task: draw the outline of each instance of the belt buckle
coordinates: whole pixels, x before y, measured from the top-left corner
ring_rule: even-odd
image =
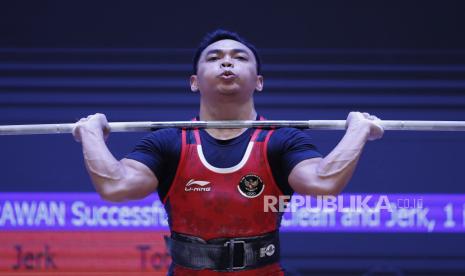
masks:
[[[228,247],[229,251],[229,265],[227,269],[227,270],[231,271],[243,269],[246,267],[246,261],[245,246],[246,242],[242,240],[239,240],[231,239],[227,241],[224,244],[225,247]],[[235,244],[243,244],[243,255],[242,266],[234,266],[234,260]]]

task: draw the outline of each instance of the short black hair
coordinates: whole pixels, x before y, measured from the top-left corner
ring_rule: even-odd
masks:
[[[198,64],[201,54],[208,46],[218,41],[228,39],[237,41],[243,44],[252,51],[255,57],[257,70],[257,74],[261,74],[261,60],[257,50],[254,45],[250,43],[240,36],[237,33],[222,29],[218,29],[206,34],[203,38],[199,46],[196,50],[194,54],[193,61],[193,74],[197,74]]]

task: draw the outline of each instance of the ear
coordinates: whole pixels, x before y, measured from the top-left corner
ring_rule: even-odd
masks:
[[[190,79],[190,83],[191,91],[196,92],[199,90],[198,85],[197,76],[195,75],[191,75]]]
[[[258,91],[262,91],[263,89],[264,82],[263,77],[262,75],[258,75],[257,78],[255,90]]]

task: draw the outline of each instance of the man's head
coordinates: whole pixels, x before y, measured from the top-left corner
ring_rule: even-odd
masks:
[[[260,69],[260,61],[256,49],[250,44],[234,33],[222,30],[218,30],[212,33],[207,34],[197,50],[194,57],[194,73],[191,77],[190,82],[192,91],[200,91],[203,100],[216,102],[222,100],[232,101],[234,99],[239,102],[243,103],[250,100],[254,91],[261,91],[263,86],[263,77],[259,75]]]
[[[194,54],[193,61],[193,74],[196,75],[197,73],[199,59],[203,51],[210,45],[218,41],[227,39],[232,40],[239,42],[249,48],[253,54],[255,58],[256,63],[257,73],[259,76],[261,73],[261,62],[260,57],[254,45],[251,44],[237,34],[237,33],[221,29],[218,29],[214,31],[205,35],[199,46],[196,50]]]

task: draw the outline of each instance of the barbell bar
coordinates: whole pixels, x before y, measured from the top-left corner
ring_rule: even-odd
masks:
[[[324,130],[346,130],[346,120],[264,120],[260,121],[250,120],[231,120],[227,121],[162,121],[158,122],[154,121],[124,122],[109,122],[111,132],[144,132],[167,128],[203,129],[207,128],[220,129],[251,128],[275,128],[290,127],[303,129]],[[409,131],[465,131],[465,121],[412,121],[390,120],[383,120],[378,123],[386,130]],[[45,134],[52,134],[71,133],[76,123],[65,123],[61,124],[40,124],[18,125],[0,125],[0,135],[22,135]]]

